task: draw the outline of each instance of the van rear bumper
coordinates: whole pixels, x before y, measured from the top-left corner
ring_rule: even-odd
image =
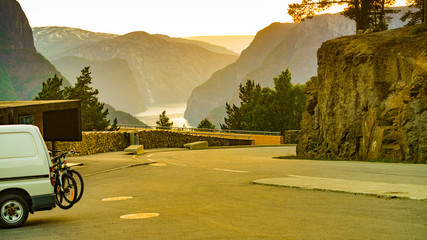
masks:
[[[41,195],[37,196],[33,196],[31,197],[32,203],[32,208],[33,212],[37,211],[46,210],[50,210],[56,206],[55,203],[55,194],[52,193],[52,194]]]

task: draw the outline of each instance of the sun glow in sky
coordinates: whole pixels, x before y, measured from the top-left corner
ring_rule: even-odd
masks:
[[[298,1],[287,0],[159,0],[17,0],[21,5],[32,27],[49,26],[62,26],[78,28],[96,32],[102,32],[120,34],[124,34],[135,31],[145,31],[151,34],[163,34],[175,37],[204,36],[217,35],[254,35],[260,30],[274,22],[292,22],[292,18],[287,13],[287,4]]]

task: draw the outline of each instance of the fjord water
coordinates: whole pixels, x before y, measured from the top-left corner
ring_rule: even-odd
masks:
[[[166,109],[166,114],[170,119],[171,122],[173,122],[173,127],[181,127],[185,124],[186,127],[190,127],[187,121],[184,117],[184,112],[186,108],[186,102],[181,103],[158,104],[147,106],[147,110],[143,112],[137,114],[134,116],[146,124],[150,126],[156,126],[156,123],[159,119],[159,115]]]

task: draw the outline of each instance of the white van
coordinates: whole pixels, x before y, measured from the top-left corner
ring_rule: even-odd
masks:
[[[47,148],[38,128],[32,125],[0,125],[0,227],[6,228],[19,227],[23,225],[27,219],[29,213],[42,210],[50,210],[55,207],[55,199],[52,174],[52,166]]]

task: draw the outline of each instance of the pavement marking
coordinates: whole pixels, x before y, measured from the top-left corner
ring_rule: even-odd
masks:
[[[220,171],[230,172],[239,173],[248,173],[248,171],[236,170],[226,169],[214,168],[211,170]]]
[[[149,154],[148,156],[147,154],[147,158],[151,157],[153,154]]]
[[[155,162],[155,161],[149,158],[146,159],[151,162]]]
[[[156,217],[160,215],[159,213],[134,213],[136,214],[132,214],[124,215],[120,216],[121,219],[140,219]]]
[[[356,180],[350,180],[333,178],[317,177],[293,175],[288,175],[287,177],[279,178],[268,178],[255,180],[253,183],[265,185],[282,186],[286,187],[316,190],[322,190],[340,192],[344,192],[385,197],[413,199],[416,200],[427,200],[427,185],[407,184],[376,182]]]
[[[102,199],[102,201],[115,201],[126,200],[134,198],[131,196],[118,196],[120,197],[116,197],[106,198]]]
[[[165,166],[168,164],[162,163],[158,163],[154,162],[154,163],[147,164],[150,166]]]
[[[186,166],[188,165],[175,163],[168,162],[168,164],[179,166],[187,167]]]
[[[83,166],[83,163],[67,163],[67,166],[71,167],[78,166]]]

